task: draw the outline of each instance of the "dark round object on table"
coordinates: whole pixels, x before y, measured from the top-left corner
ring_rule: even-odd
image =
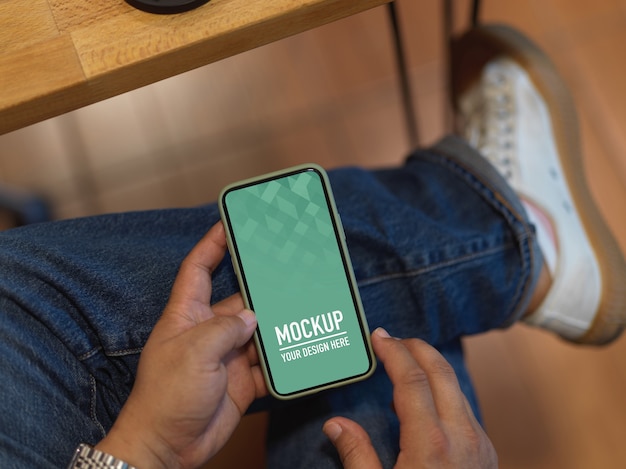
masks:
[[[124,0],[129,4],[134,7],[143,11],[159,14],[171,14],[185,12],[196,8],[208,2],[210,0]]]

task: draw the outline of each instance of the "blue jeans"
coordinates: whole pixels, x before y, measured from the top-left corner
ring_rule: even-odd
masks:
[[[180,262],[219,216],[216,206],[119,214],[33,225],[0,233],[0,468],[65,467],[79,442],[97,443],[112,425],[132,387],[140,352],[165,304]],[[516,196],[488,163],[461,141],[450,137],[429,150],[416,151],[401,168],[376,171],[348,168],[329,172],[370,327],[384,326],[392,335],[420,337],[437,346],[455,368],[462,387],[477,413],[478,407],[464,363],[460,337],[512,324],[523,312],[534,289],[542,262],[532,229]],[[286,404],[263,400],[254,408],[271,408],[268,467],[336,467],[336,453],[321,432],[321,424],[331,415],[342,414],[361,422],[370,433],[386,467],[392,465],[397,451],[398,423],[390,408],[391,388],[381,366],[371,380]],[[214,302],[236,292],[238,287],[228,258],[214,273]]]

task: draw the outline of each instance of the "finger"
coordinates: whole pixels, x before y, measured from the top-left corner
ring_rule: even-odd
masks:
[[[269,394],[268,390],[263,373],[260,366],[253,366],[251,369],[254,383],[255,387],[255,397],[258,399],[266,396]]]
[[[197,301],[209,305],[211,293],[211,274],[217,267],[225,255],[226,249],[226,242],[223,224],[218,221],[194,247],[183,261],[180,268],[173,287],[170,301]]]
[[[213,310],[216,315],[226,315],[230,316],[238,314],[244,307],[243,300],[241,294],[237,293],[217,303],[212,306]],[[245,352],[251,366],[259,363],[258,355],[254,343],[251,342],[246,345]]]
[[[470,403],[465,395],[464,396],[464,401],[466,413],[467,414],[471,424],[473,427],[482,429],[482,425],[481,424],[476,417]]]
[[[251,366],[260,364],[259,363],[259,356],[257,350],[257,349],[254,343],[250,342],[246,347],[245,352],[246,356],[248,359],[249,363]]]
[[[436,349],[425,342],[417,339],[412,339],[403,342],[419,365],[425,372],[428,377],[434,402],[439,416],[442,420],[451,419],[458,419],[462,417],[467,417],[474,414],[470,411],[468,415],[468,404],[460,387],[454,370],[445,358]]]
[[[418,434],[420,426],[437,425],[439,420],[433,398],[427,374],[419,365],[409,350],[402,341],[392,338],[383,330],[379,328],[372,335],[372,344],[377,356],[383,364],[388,375],[393,385],[394,401],[394,407],[401,424],[406,426],[406,431],[411,434]]]
[[[244,309],[243,299],[240,293],[236,293],[226,298],[219,302],[212,305],[212,308],[215,314],[220,315],[228,315],[230,316],[235,315]]]
[[[252,376],[255,387],[255,397],[260,398],[268,395],[268,391],[262,371],[259,365],[259,360],[257,351],[254,343],[250,340],[245,346],[245,354],[251,369]],[[239,292],[213,305],[213,309],[216,315],[223,315],[230,316],[238,314],[244,308],[243,299]]]
[[[336,417],[327,421],[324,425],[323,430],[338,451],[341,460],[345,469],[380,469],[382,465],[368,435],[362,427],[355,422],[342,417]]]
[[[248,310],[244,310],[234,316],[216,316],[200,324],[194,329],[198,342],[202,347],[200,352],[209,362],[219,366],[229,353],[242,346],[248,342],[257,326],[255,314]]]

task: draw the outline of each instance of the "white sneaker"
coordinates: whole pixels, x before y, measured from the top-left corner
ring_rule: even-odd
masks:
[[[538,240],[553,280],[550,290],[540,307],[524,321],[551,330],[569,340],[582,343],[600,344],[610,342],[620,334],[626,322],[626,264],[619,248],[591,198],[585,179],[575,109],[566,87],[547,57],[526,38],[507,26],[489,25],[474,29],[455,42],[452,61],[453,97],[464,136],[497,168],[524,202],[531,220],[537,228]]]

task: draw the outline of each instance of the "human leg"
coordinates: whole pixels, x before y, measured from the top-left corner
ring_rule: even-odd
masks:
[[[215,205],[196,209],[121,214],[32,226],[0,234],[0,262],[3,278],[0,287],[1,326],[0,357],[5,375],[2,381],[2,432],[0,443],[7,466],[61,464],[79,441],[96,442],[111,425],[131,389],[140,351],[165,304],[178,266],[188,251],[218,217]],[[440,346],[461,377],[466,376],[454,338],[460,334],[503,325],[521,312],[526,286],[533,279],[529,262],[520,262],[530,255],[532,240],[525,228],[518,235],[510,225],[523,224],[523,220],[510,221],[478,195],[471,203],[463,194],[453,195],[434,185],[445,174],[460,171],[447,182],[473,179],[439,154],[445,151],[416,154],[404,168],[373,173],[351,168],[330,173],[371,326],[384,325],[398,335],[419,335]],[[463,302],[478,278],[502,314],[477,325],[472,318],[476,308]],[[227,261],[214,273],[214,297],[216,301],[237,291],[237,283]],[[471,214],[449,213],[451,209],[475,205],[489,207]],[[495,265],[510,266],[510,273],[495,276],[490,287]],[[441,303],[436,298],[448,286],[456,293]],[[428,189],[433,193],[420,199],[414,196]],[[463,308],[466,314],[463,321],[454,319]],[[472,398],[469,381],[464,381],[468,395]],[[484,220],[494,218],[494,222],[483,227]],[[417,308],[419,302],[427,303],[427,308]],[[481,220],[473,220],[480,211]]]
[[[348,236],[349,248],[362,260],[354,265],[371,327],[384,326],[394,335],[423,337],[437,346],[454,368],[463,389],[477,415],[478,409],[464,362],[460,336],[508,325],[526,312],[543,264],[532,229],[527,222],[520,202],[493,167],[462,141],[449,137],[430,150],[416,152],[410,157],[402,175],[380,171],[359,178],[359,184],[367,183],[369,189],[383,182],[387,190],[353,193],[352,185],[334,186],[339,200],[354,198],[362,202],[342,211],[343,225],[350,228],[352,216],[371,219],[367,229],[359,233],[360,242],[353,248]],[[398,423],[392,408],[392,387],[383,370],[379,368],[373,378],[357,385],[339,389],[273,409],[270,420],[269,467],[339,467],[338,455],[320,430],[325,420],[334,415],[342,415],[358,422],[368,431],[385,467],[393,466],[397,453]],[[396,224],[377,224],[377,219],[384,219],[386,206],[403,206]],[[403,246],[401,259],[385,248],[391,246]],[[361,250],[377,249],[386,255],[382,259]]]
[[[197,239],[194,232],[183,231],[176,235],[176,221],[184,228],[199,223],[181,213],[172,218],[156,212],[139,215],[118,215],[30,226],[22,229],[0,233],[0,260],[2,276],[0,283],[0,396],[0,466],[9,468],[38,467],[65,467],[79,442],[96,442],[101,439],[119,412],[132,387],[140,351],[163,307],[182,256]]]
[[[503,27],[482,27],[459,40],[454,58],[455,96],[460,116],[468,120],[465,135],[486,157],[507,181],[506,186],[522,196],[522,203],[531,213],[542,243],[551,241],[545,231],[552,230],[553,253],[548,256],[541,270],[530,302],[525,309],[531,323],[550,329],[567,339],[585,343],[601,344],[615,339],[625,326],[626,294],[623,281],[626,271],[623,257],[588,193],[583,174],[574,112],[565,87],[544,55],[519,34]],[[271,467],[287,467],[305,459],[304,467],[339,467],[331,447],[318,432],[323,422],[313,404],[297,404],[307,408],[309,417],[299,426],[290,421],[298,412],[275,413],[270,454]],[[373,388],[351,397],[349,389],[333,391],[338,395],[319,401],[318,405],[331,414],[335,412],[358,421],[369,431],[385,466],[392,467],[395,460],[393,442],[397,440],[392,414],[386,415],[383,403],[390,401],[390,391],[382,376],[378,382],[362,383]],[[299,441],[325,450],[309,458]],[[281,432],[285,427],[299,437],[288,438]],[[380,401],[367,399],[371,392],[379,393]],[[282,450],[286,445],[294,459],[288,459]],[[545,221],[533,211],[537,209],[547,215]],[[327,407],[336,400],[342,403],[335,409]],[[386,422],[381,428],[378,420]],[[498,178],[487,178],[497,183]]]
[[[618,245],[594,203],[585,176],[575,108],[566,86],[547,56],[526,37],[504,25],[484,25],[468,33],[456,41],[453,54],[454,98],[464,135],[493,163],[523,200],[537,228],[539,240],[551,274],[551,285],[545,298],[526,320],[530,323],[553,330],[567,339],[582,343],[599,344],[608,343],[620,335],[626,322],[626,290],[623,279],[626,275],[626,263]]]
[[[366,184],[369,190],[355,191],[351,184],[338,185],[339,200],[352,198],[360,200],[342,211],[343,224],[349,229],[353,221],[365,216],[369,221],[366,228],[358,231],[358,242],[349,244],[349,248],[360,260],[355,267],[360,290],[368,300],[368,319],[371,327],[386,326],[395,335],[415,334],[433,344],[443,344],[462,336],[509,325],[522,316],[526,311],[543,263],[534,235],[519,201],[500,175],[477,153],[460,140],[447,137],[431,149],[412,153],[400,175],[393,170],[372,172],[358,178],[357,184]],[[389,206],[398,207],[396,221],[382,224]],[[386,317],[393,318],[393,324],[385,324]],[[381,184],[386,190],[372,190]],[[410,305],[410,312],[405,315],[406,305]]]

